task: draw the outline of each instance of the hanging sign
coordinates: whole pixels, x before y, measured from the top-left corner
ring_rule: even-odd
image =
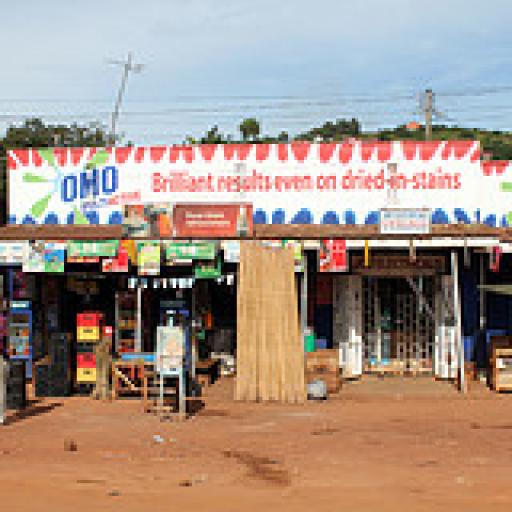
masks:
[[[159,242],[151,241],[153,242],[140,242],[137,244],[138,248],[138,273],[141,275],[157,275],[160,273],[161,251],[161,247]]]
[[[218,278],[222,276],[221,267],[221,263],[219,259],[216,263],[200,264],[194,267],[194,277],[197,279],[214,279]]]
[[[79,241],[71,240],[67,242],[67,250],[68,256],[75,257],[113,257],[117,255],[119,243],[118,240],[107,240],[85,241]]]
[[[65,261],[66,243],[45,243],[44,256],[44,268],[45,272],[54,273],[63,273],[65,269]]]
[[[392,235],[405,234],[429,234],[431,231],[431,222],[432,214],[430,209],[422,208],[388,208],[380,210],[380,233]]]
[[[346,241],[343,239],[329,239],[327,240],[322,240],[321,244],[319,258],[320,265],[319,272],[346,272],[348,269],[347,260]]]
[[[156,372],[164,374],[171,374],[182,368],[185,349],[185,344],[186,340],[183,328],[174,326],[157,326],[156,361]]]
[[[76,264],[92,264],[101,262],[99,257],[85,256],[70,256],[68,254],[66,259],[67,263]]]
[[[253,235],[252,205],[248,204],[181,204],[174,206],[174,228],[175,236],[189,238],[219,238],[230,237],[234,238],[243,237],[249,237]]]
[[[172,262],[199,260],[211,260],[215,259],[216,253],[216,244],[213,242],[186,242],[174,241],[165,243],[165,256],[167,261]]]
[[[45,272],[45,241],[30,241],[28,244],[27,251],[25,252],[25,256],[22,267],[23,272]]]
[[[283,247],[292,247],[294,256],[295,268],[295,272],[299,272],[299,273],[304,271],[304,261],[301,241],[297,240],[283,240]]]
[[[14,265],[23,264],[24,258],[26,257],[27,245],[27,241],[11,241],[9,242],[4,242],[0,243],[0,264],[12,264]]]

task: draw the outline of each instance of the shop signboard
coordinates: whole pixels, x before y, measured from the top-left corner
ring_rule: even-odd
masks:
[[[141,275],[159,275],[160,271],[161,255],[161,247],[159,242],[153,241],[146,241],[137,243],[138,251],[138,273]]]
[[[167,374],[172,374],[183,367],[183,360],[185,352],[185,343],[186,339],[184,330],[180,327],[176,326],[157,326],[157,333],[156,362],[156,369],[158,373]]]
[[[0,265],[22,265],[26,255],[28,242],[24,241],[10,241],[6,242],[0,242]]]
[[[413,208],[388,208],[380,210],[380,233],[388,235],[429,234],[431,231],[431,222],[432,214],[429,209]]]
[[[326,240],[322,240],[320,249],[319,260],[319,268],[320,272],[346,272],[348,269],[347,259],[346,242],[344,239],[328,239]]]
[[[167,261],[171,263],[182,262],[187,262],[195,260],[211,260],[215,259],[216,253],[216,243],[207,241],[203,242],[172,241],[174,242],[165,242],[165,256]]]
[[[117,240],[103,240],[83,241],[71,240],[67,242],[67,251],[68,257],[115,257],[118,251],[119,241]]]
[[[231,237],[235,238],[252,236],[253,230],[253,224],[252,205],[248,204],[179,204],[174,206],[174,232],[176,237],[194,238],[227,238]]]
[[[93,264],[101,262],[99,257],[87,256],[69,256],[69,254],[68,254],[66,259],[67,263],[76,264]]]
[[[22,269],[23,272],[33,272],[37,273],[41,272],[45,272],[45,241],[29,241],[23,262]]]
[[[44,271],[50,273],[63,273],[65,269],[65,263],[66,243],[60,243],[46,242],[44,252]]]
[[[441,224],[463,222],[497,225],[512,222],[511,194],[512,188],[512,164],[508,161],[481,161],[478,141],[404,141],[382,142],[352,140],[337,143],[239,144],[155,147],[13,149],[7,153],[9,188],[9,223],[118,224],[122,222],[124,204],[235,204],[245,202],[253,206],[254,220],[260,223],[329,224],[377,224],[380,209],[393,207],[430,209],[435,222]]]

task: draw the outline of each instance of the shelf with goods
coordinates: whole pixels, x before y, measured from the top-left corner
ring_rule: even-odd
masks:
[[[121,292],[116,294],[116,327],[115,325],[116,335],[115,339],[116,345],[116,352],[121,353],[134,352],[136,347],[137,327],[137,296],[135,291]]]

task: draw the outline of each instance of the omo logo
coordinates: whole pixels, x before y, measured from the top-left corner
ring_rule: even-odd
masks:
[[[116,167],[112,166],[106,166],[101,171],[97,169],[79,171],[79,175],[75,174],[66,175],[62,180],[61,187],[61,199],[65,202],[73,202],[79,199],[86,199],[95,198],[101,195],[109,195],[115,193],[118,187],[118,171]]]
[[[41,157],[48,165],[53,173],[47,173],[43,176],[28,172],[23,173],[23,182],[28,183],[46,185],[44,195],[31,206],[30,213],[36,219],[41,217],[47,210],[51,200],[56,197],[64,203],[75,203],[73,210],[76,224],[81,224],[89,222],[76,203],[85,200],[95,200],[102,196],[108,196],[116,192],[118,188],[118,169],[113,166],[105,166],[110,156],[106,150],[99,150],[80,166],[73,171],[66,173],[57,165],[53,149],[42,149],[37,151]]]

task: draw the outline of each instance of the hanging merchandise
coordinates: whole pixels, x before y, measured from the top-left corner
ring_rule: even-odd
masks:
[[[161,251],[160,243],[156,241],[152,241],[148,242],[137,242],[138,256],[138,273],[141,275],[159,275],[160,271]]]
[[[228,263],[239,263],[240,259],[240,241],[236,240],[226,240],[222,242],[222,248],[224,255],[224,261]]]
[[[216,246],[215,242],[186,242],[174,241],[165,243],[165,253],[166,261],[171,264],[188,263],[194,260],[214,260],[216,255]]]
[[[102,261],[102,272],[128,272],[128,253],[124,247],[120,244],[117,256],[113,258],[107,258]]]
[[[45,272],[45,241],[30,241],[26,250],[24,259],[22,267],[23,272]]]
[[[295,265],[295,271],[300,273],[304,271],[304,259],[303,255],[302,244],[300,240],[283,240],[283,247],[292,247],[293,249]]]
[[[498,246],[492,248],[492,251],[490,257],[490,270],[493,272],[498,272],[499,270],[502,252],[502,249]]]
[[[24,259],[26,254],[28,242],[26,241],[11,241],[0,243],[0,264],[15,264],[23,264]]]
[[[194,275],[196,279],[215,279],[221,277],[221,262],[219,259],[215,262],[204,264],[199,264],[194,267]]]
[[[168,238],[173,236],[173,215],[172,213],[173,209],[170,203],[155,203],[146,205],[146,215],[149,216],[150,222],[150,236],[157,238]]]
[[[44,268],[45,272],[54,273],[63,273],[65,269],[65,265],[66,243],[45,243],[44,256]]]
[[[67,242],[67,255],[73,257],[113,257],[117,255],[119,243],[118,240],[104,240],[82,241],[73,240]]]
[[[346,272],[348,269],[347,261],[346,242],[344,239],[328,239],[321,242],[319,259],[320,265],[320,272]]]
[[[122,222],[123,237],[128,238],[142,238],[150,236],[150,220],[149,213],[143,205],[139,204],[135,204],[133,205],[124,205],[123,210],[123,224]]]
[[[370,263],[370,255],[369,244],[369,240],[365,240],[364,249],[364,265],[365,267],[369,267]]]

